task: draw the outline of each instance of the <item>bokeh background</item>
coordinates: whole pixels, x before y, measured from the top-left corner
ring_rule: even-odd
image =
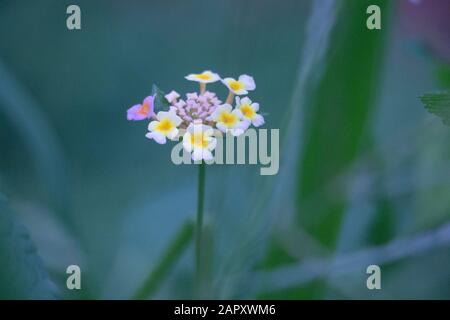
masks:
[[[210,68],[224,76],[253,75],[258,89],[251,95],[267,114],[265,127],[281,129],[280,172],[274,176],[259,176],[259,165],[210,166],[206,167],[206,298],[343,299],[450,299],[450,129],[423,108],[418,97],[427,92],[450,87],[450,0],[383,1],[349,0],[277,0],[66,1],[54,0],[24,1],[0,0],[0,298],[48,298],[67,299],[194,298],[193,282],[194,270],[192,227],[196,210],[197,167],[173,165],[170,159],[170,145],[160,146],[144,138],[147,124],[126,122],[126,109],[149,94],[153,82],[165,91],[191,92],[198,89],[183,76]],[[366,27],[366,7],[377,3],[382,11],[382,30],[369,31]],[[66,7],[74,3],[81,7],[82,30],[70,31],[66,28]],[[366,268],[373,263],[382,266],[382,290],[368,290]],[[66,289],[66,268],[73,263],[82,269],[81,291]],[[227,94],[219,84],[213,87],[221,96]]]

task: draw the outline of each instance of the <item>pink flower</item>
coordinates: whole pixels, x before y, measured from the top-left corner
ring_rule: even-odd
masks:
[[[207,91],[199,94],[195,93],[187,93],[187,97],[186,101],[181,99],[175,102],[172,102],[172,106],[176,109],[177,114],[185,121],[187,127],[194,119],[206,120],[214,111],[221,103],[221,102],[214,93]]]
[[[175,91],[173,89],[169,94],[165,95],[165,97],[169,103],[176,103],[178,98],[181,96]]]
[[[127,120],[134,121],[138,121],[151,118],[151,117],[154,113],[154,96],[148,96],[143,100],[142,104],[137,104],[133,106],[127,110]]]

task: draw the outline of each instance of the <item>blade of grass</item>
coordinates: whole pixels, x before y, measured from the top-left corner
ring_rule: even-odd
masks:
[[[254,281],[257,285],[256,292],[271,292],[275,290],[282,290],[303,285],[317,279],[328,277],[331,272],[336,275],[348,274],[360,269],[365,269],[368,265],[373,264],[381,265],[386,264],[409,257],[418,255],[431,250],[435,248],[446,247],[450,246],[450,222],[440,227],[410,237],[395,239],[385,245],[368,248],[347,253],[340,254],[334,257],[314,258],[292,265],[278,268],[270,271],[263,271],[255,273],[255,277]]]
[[[194,232],[194,225],[191,221],[187,221],[180,229],[159,261],[138,290],[133,297],[133,299],[145,299],[151,297],[156,291],[166,275],[177,260],[192,240]]]
[[[254,253],[262,242],[261,236],[255,236],[263,230],[269,230],[274,223],[280,219],[280,212],[285,217],[294,210],[294,204],[290,202],[295,192],[295,184],[292,175],[296,168],[296,164],[302,148],[303,137],[304,111],[307,93],[316,85],[321,75],[321,66],[325,64],[324,58],[327,51],[331,32],[333,28],[338,7],[338,2],[330,0],[318,0],[313,3],[310,16],[307,23],[306,38],[300,59],[294,87],[294,91],[290,100],[289,107],[284,116],[282,128],[287,128],[280,131],[281,153],[280,171],[277,176],[264,179],[259,185],[252,201],[252,207],[247,219],[249,228],[245,238],[240,243],[238,248],[231,252],[228,263],[234,267],[228,267],[226,281],[221,281],[221,289],[221,298],[233,296],[232,288],[239,288],[242,292],[242,283],[247,280],[242,272],[248,265],[252,266],[256,263],[250,260],[249,253]],[[227,293],[223,288],[228,288]],[[268,219],[263,218],[266,214]]]
[[[48,196],[52,204],[63,213],[67,214],[66,209],[69,196],[67,178],[67,162],[62,149],[61,144],[54,129],[50,124],[43,110],[42,106],[37,102],[14,76],[12,71],[0,60],[0,111],[13,126],[29,150],[36,166],[36,170],[46,187]],[[0,152],[7,152],[7,150],[3,150]],[[65,216],[66,220],[70,218]]]
[[[337,193],[342,186],[338,185],[328,189],[323,188],[330,180],[337,176],[353,162],[360,151],[369,146],[367,124],[376,103],[378,79],[383,61],[384,40],[388,27],[373,32],[365,27],[367,15],[362,14],[371,3],[379,5],[385,18],[389,12],[389,3],[383,0],[373,1],[348,1],[342,6],[339,18],[333,31],[333,52],[329,56],[329,61],[320,84],[315,91],[310,108],[307,111],[306,143],[302,151],[299,167],[297,202],[298,212],[297,219],[314,236],[320,239],[325,247],[334,248],[338,237],[344,209],[346,205],[346,199]],[[313,215],[306,211],[304,205],[309,198],[318,194],[321,200]]]

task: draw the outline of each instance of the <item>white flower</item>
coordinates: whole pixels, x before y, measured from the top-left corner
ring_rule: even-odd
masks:
[[[257,103],[252,103],[252,101],[247,97],[240,99],[240,97],[236,97],[236,108],[242,112],[243,118],[244,119],[250,122],[256,127],[258,127],[264,124],[264,119],[262,115],[258,114],[257,113],[259,109],[259,104]]]
[[[166,144],[166,137],[172,140],[177,136],[178,132],[177,127],[181,124],[182,120],[179,116],[178,117],[173,109],[167,112],[161,111],[156,115],[157,120],[151,122],[148,126],[149,132],[145,136],[150,139],[154,139],[157,143],[162,144]]]
[[[213,134],[214,132],[211,126],[204,125],[201,123],[191,123],[183,137],[183,146],[185,150],[192,153],[192,160],[197,161],[202,160],[212,160],[213,158],[211,151],[215,149],[217,141]]]
[[[186,80],[194,81],[202,83],[212,83],[217,81],[220,80],[220,76],[216,73],[210,72],[212,71],[207,70],[199,74],[190,74],[184,78],[188,79]]]
[[[165,95],[165,97],[169,103],[176,102],[176,101],[180,96],[177,92],[172,90],[169,94]]]
[[[241,75],[238,80],[236,80],[232,78],[226,78],[221,81],[227,86],[230,91],[237,95],[243,95],[248,94],[248,91],[253,91],[256,87],[253,77],[246,75]]]
[[[241,111],[237,109],[232,110],[232,106],[228,104],[224,104],[217,107],[208,120],[216,121],[216,127],[221,131],[225,133],[229,131],[232,135],[237,136],[243,133],[248,127],[250,123],[249,121],[242,120],[243,116]]]

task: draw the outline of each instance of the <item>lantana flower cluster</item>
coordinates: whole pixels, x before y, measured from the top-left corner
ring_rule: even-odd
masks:
[[[127,110],[127,119],[133,121],[150,120],[146,137],[160,144],[164,144],[169,140],[178,140],[182,134],[183,140],[183,148],[191,154],[194,161],[213,159],[212,152],[215,148],[217,142],[214,133],[214,128],[224,133],[231,133],[234,137],[242,134],[251,126],[258,127],[264,124],[264,118],[259,112],[259,104],[251,100],[246,94],[256,89],[256,85],[252,76],[242,74],[237,80],[233,78],[222,78],[215,72],[207,71],[197,74],[191,74],[185,77],[189,81],[199,82],[199,92],[187,93],[185,100],[175,91],[165,94],[155,86],[151,95],[145,98],[141,104],[136,104]],[[206,91],[206,85],[220,80],[228,88],[229,92],[225,102],[221,101],[214,92]]]

